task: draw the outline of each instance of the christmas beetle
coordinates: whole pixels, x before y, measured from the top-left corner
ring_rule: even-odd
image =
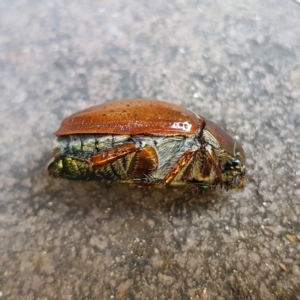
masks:
[[[54,133],[57,137],[52,157],[45,172],[56,178],[64,178],[76,180],[104,180],[131,183],[141,186],[183,186],[198,189],[210,189],[220,186],[229,189],[243,187],[245,176],[245,156],[243,148],[228,134],[215,123],[183,107],[163,101],[148,99],[124,99],[101,104],[76,113],[63,120],[59,129]]]

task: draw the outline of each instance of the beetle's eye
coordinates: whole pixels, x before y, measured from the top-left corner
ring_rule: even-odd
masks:
[[[241,162],[240,161],[239,159],[232,161],[231,165],[232,163],[232,167],[236,168],[239,167],[240,167]]]
[[[242,158],[238,157],[237,158],[231,161],[225,163],[224,165],[224,169],[225,173],[227,171],[237,170],[240,170],[242,165],[241,159]]]

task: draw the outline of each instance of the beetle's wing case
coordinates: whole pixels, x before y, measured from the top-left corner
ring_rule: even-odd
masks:
[[[205,122],[203,118],[198,116],[191,111],[178,105],[162,101],[149,99],[127,99],[114,101],[97,105],[76,113],[64,119],[60,127],[54,134],[58,136],[74,134],[135,134],[133,135],[142,134],[171,134],[194,135],[197,133],[201,135]]]

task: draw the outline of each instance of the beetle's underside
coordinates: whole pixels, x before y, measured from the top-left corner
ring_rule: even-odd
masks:
[[[227,188],[237,188],[241,179],[241,173],[223,172],[222,168],[227,161],[233,159],[230,155],[221,149],[218,144],[208,132],[204,132],[203,138],[199,139],[197,135],[184,136],[180,135],[168,136],[119,135],[99,134],[85,135],[68,135],[58,137],[53,153],[53,157],[48,166],[48,173],[55,177],[79,180],[107,180],[133,183],[138,185],[177,186],[185,185],[202,189],[214,188],[218,184]]]

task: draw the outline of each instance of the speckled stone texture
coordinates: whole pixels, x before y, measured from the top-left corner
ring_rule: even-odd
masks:
[[[128,0],[66,1],[1,0],[0,5],[0,218],[0,299],[207,299],[300,299],[300,40],[300,4],[293,0],[197,1]],[[244,190],[227,192],[222,190],[202,196],[181,194],[177,191],[147,190],[132,189],[126,186],[102,185],[91,182],[72,182],[49,178],[41,174],[50,156],[54,138],[52,134],[58,127],[62,119],[72,113],[96,104],[115,99],[149,97],[177,103],[214,120],[242,143],[246,151],[248,175]]]

